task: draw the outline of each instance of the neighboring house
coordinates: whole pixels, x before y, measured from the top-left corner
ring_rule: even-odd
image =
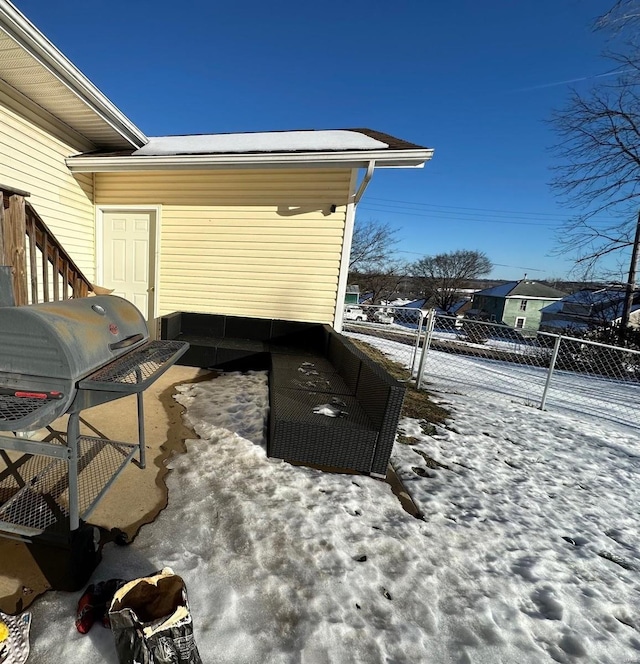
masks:
[[[359,302],[360,293],[358,285],[347,285],[345,293],[344,304],[353,304],[357,305]]]
[[[403,308],[412,309],[426,309],[427,299],[423,298],[413,300],[401,305]]]
[[[401,305],[406,308],[422,309],[426,311],[430,308],[434,308],[437,315],[450,316],[460,316],[468,311],[471,305],[471,298],[467,296],[463,296],[450,307],[449,311],[445,311],[439,307],[435,306],[431,298],[422,298],[407,302]]]
[[[600,289],[585,289],[566,296],[541,310],[541,317],[540,330],[553,333],[572,332],[580,332],[612,325],[620,322],[624,305],[625,293],[624,289],[612,287]],[[640,328],[640,293],[635,293],[630,311],[630,327]]]
[[[461,318],[472,308],[472,300],[471,296],[465,296],[458,300],[446,311],[436,306],[436,313],[439,315]]]
[[[541,318],[541,309],[561,299],[566,294],[545,284],[524,279],[522,280],[509,282],[477,292],[473,295],[472,308],[467,314],[477,317],[511,326],[520,330],[525,334],[533,334],[538,331]]]
[[[115,290],[137,304],[152,325],[162,315],[179,310],[326,322],[340,328],[356,205],[376,168],[423,166],[434,151],[369,129],[148,137],[127,118],[7,0],[0,0],[0,188],[27,191],[31,204],[90,281]],[[367,170],[358,184],[360,169]]]
[[[468,297],[462,297],[446,312],[438,307],[434,307],[431,299],[420,298],[400,305],[400,309],[421,310],[426,313],[429,309],[433,308],[437,316],[447,317],[445,318],[436,319],[436,326],[443,327],[449,327],[452,325],[459,326],[459,320],[462,320],[464,316],[471,306],[471,299]],[[397,319],[402,320],[402,314],[397,312]],[[452,323],[450,320],[453,316],[457,319]],[[409,316],[405,316],[406,320],[411,320]],[[449,322],[447,322],[447,318],[449,318]]]

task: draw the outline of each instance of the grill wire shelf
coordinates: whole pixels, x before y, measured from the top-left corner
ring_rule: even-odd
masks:
[[[24,398],[7,395],[0,395],[0,419],[9,422],[17,422],[25,418],[28,418],[37,412],[51,407],[51,402],[43,401],[42,399],[30,398]]]
[[[139,454],[139,467],[145,467],[143,392],[185,353],[190,344],[178,341],[147,341],[85,377],[77,380],[74,399],[65,414],[56,411],[61,401],[20,397],[9,394],[0,394],[0,423],[15,433],[28,431],[38,427],[28,426],[44,418],[49,424],[61,414],[68,415],[66,432],[56,431],[47,425],[50,435],[41,441],[10,435],[0,435],[0,535],[29,540],[40,535],[56,540],[65,538],[90,516],[97,504],[127,465]],[[94,436],[80,435],[79,424],[81,410],[134,394],[137,399],[138,443],[127,443]]]
[[[176,352],[184,348],[184,342],[168,341],[151,341],[107,365],[79,383],[79,387],[83,389],[132,392],[146,389],[151,382],[155,381],[166,364]]]
[[[49,459],[39,456],[35,456],[17,469],[17,476],[13,474],[0,481],[0,496],[9,497],[0,507],[0,529],[26,536],[33,536],[43,533],[63,535],[69,530],[69,481],[66,463],[59,459]],[[78,440],[78,498],[80,518],[86,520],[106,491],[128,464],[138,449],[138,445],[82,435]]]

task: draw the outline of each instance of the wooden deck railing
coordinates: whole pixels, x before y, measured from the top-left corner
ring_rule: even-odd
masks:
[[[26,198],[28,193],[0,185],[0,194],[2,201],[0,208],[0,265],[10,266],[12,270],[14,299],[16,305],[63,300],[87,296],[92,289],[92,285],[77,266]]]

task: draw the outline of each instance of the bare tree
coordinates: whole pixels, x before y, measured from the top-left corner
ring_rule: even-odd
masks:
[[[603,55],[611,64],[613,76],[584,94],[573,90],[565,106],[552,115],[551,121],[560,141],[552,148],[557,158],[552,186],[563,202],[577,211],[559,232],[559,252],[575,254],[578,271],[581,275],[614,277],[614,274],[598,275],[597,270],[603,257],[618,254],[633,245],[636,226],[635,219],[640,203],[640,49],[635,40],[636,29],[640,23],[640,0],[617,0],[609,11],[596,19],[594,27],[608,35],[611,49]],[[620,274],[620,264],[614,272]]]
[[[406,263],[399,261],[391,261],[368,273],[355,273],[350,276],[350,281],[359,285],[361,294],[370,294],[370,304],[380,304],[383,300],[388,301],[395,299],[399,296],[400,285],[406,278],[408,271],[408,267]]]
[[[623,270],[621,261],[628,260],[629,247],[633,248],[626,284],[627,290],[623,319],[620,326],[620,341],[624,341],[635,283],[638,244],[640,240],[640,93],[640,47],[636,38],[637,28],[640,23],[640,0],[618,0],[611,9],[596,20],[595,29],[607,31],[611,50],[604,54],[613,66],[609,82],[596,85],[586,95],[573,91],[566,106],[552,115],[552,121],[560,140],[553,149],[558,159],[552,186],[566,204],[577,211],[559,232],[559,253],[572,253],[575,257],[577,270],[584,276],[613,278]],[[617,259],[618,265],[607,274],[599,270],[605,257]]]
[[[394,246],[398,243],[397,234],[397,229],[393,229],[388,223],[375,220],[363,221],[357,219],[355,225],[350,256],[349,272],[371,273],[380,271],[380,267],[393,261]]]
[[[453,252],[440,254],[433,256],[426,256],[412,265],[412,274],[419,278],[424,295],[428,298],[432,298],[436,305],[445,311],[449,311],[454,304],[459,300],[461,289],[465,287],[469,280],[476,279],[487,275],[491,272],[493,265],[487,256],[483,252],[471,250],[458,250]]]
[[[617,0],[609,10],[597,18],[594,24],[595,29],[603,29],[609,31],[612,36],[628,35],[631,31],[636,29],[640,23],[640,5],[637,0]]]
[[[559,237],[561,250],[575,254],[577,264],[584,271],[594,271],[603,257],[619,252],[632,246],[636,227],[635,219],[640,199],[640,89],[636,83],[620,77],[617,85],[594,89],[585,97],[574,91],[566,108],[554,114],[553,122],[561,140],[554,148],[561,161],[555,168],[555,178],[551,184],[567,203],[577,209],[577,213],[564,227]],[[603,222],[598,219],[603,212],[610,216],[611,221]]]

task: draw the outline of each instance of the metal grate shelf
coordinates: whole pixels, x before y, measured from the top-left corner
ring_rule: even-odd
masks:
[[[131,393],[142,391],[153,382],[181,356],[188,349],[189,343],[177,341],[163,341],[159,340],[149,342],[114,361],[79,382],[78,387],[85,389],[111,391],[121,391]]]
[[[13,475],[0,482],[0,494],[15,493],[0,506],[0,530],[26,537],[31,537],[46,532],[53,535],[63,535],[69,532],[69,487],[67,462],[58,459],[44,462],[40,456],[32,458],[18,470],[22,487]],[[138,445],[81,435],[78,439],[78,497],[80,517],[86,520],[106,491],[139,449]],[[37,473],[29,478],[29,471]]]
[[[0,397],[0,419],[7,421],[18,421],[32,414],[38,410],[49,405],[43,399],[29,398],[24,398],[4,395]]]

